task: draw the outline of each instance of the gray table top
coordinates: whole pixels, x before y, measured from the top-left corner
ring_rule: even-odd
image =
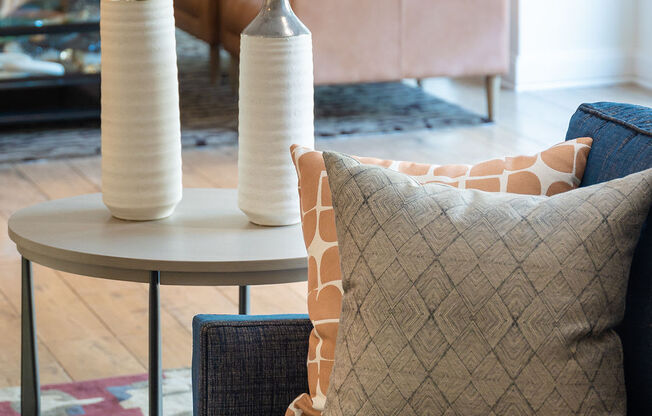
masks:
[[[22,209],[12,215],[8,223],[9,235],[22,255],[32,261],[56,269],[89,276],[146,282],[150,271],[161,271],[161,284],[233,285],[277,283],[306,280],[307,257],[300,224],[283,227],[265,227],[252,224],[237,207],[237,192],[233,189],[184,189],[183,199],[172,216],[158,221],[134,222],[114,219],[102,202],[101,194],[89,194],[45,202]]]

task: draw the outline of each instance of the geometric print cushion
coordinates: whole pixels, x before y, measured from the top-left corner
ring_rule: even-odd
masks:
[[[652,169],[607,182],[550,197],[462,190],[438,184],[421,185],[410,176],[376,166],[364,165],[351,157],[326,151],[324,158],[329,180],[341,253],[343,300],[333,368],[323,415],[601,415],[625,415],[625,395],[621,345],[614,328],[623,319],[628,276],[635,246],[652,201]]]
[[[318,415],[324,407],[334,356],[336,337],[341,307],[342,292],[339,251],[327,174],[321,152],[295,145],[291,149],[292,158],[298,174],[303,234],[309,258],[308,275],[308,311],[314,327],[309,338],[308,369],[309,394],[300,395],[290,406],[286,414],[290,416],[307,415]],[[463,189],[478,189],[491,192],[508,192],[538,195],[551,195],[577,188],[582,179],[592,142],[591,138],[584,137],[558,144],[533,156],[519,156],[491,160],[473,165],[433,165],[368,158],[358,158],[362,163],[383,166],[412,176],[421,183],[440,182]]]

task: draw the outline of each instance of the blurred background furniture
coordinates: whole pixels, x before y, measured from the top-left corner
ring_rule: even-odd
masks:
[[[194,36],[208,43],[210,50],[210,59],[211,81],[215,82],[218,77],[220,63],[219,54],[220,29],[219,18],[219,10],[220,0],[174,0],[174,9],[176,26]]]
[[[0,125],[31,122],[89,119],[98,119],[100,114],[100,75],[99,0],[12,0],[0,2]]]
[[[331,0],[324,2],[309,0],[290,0],[294,11],[312,32],[314,53],[314,75],[316,84],[326,84],[395,81],[406,78],[453,77],[478,75],[486,77],[489,119],[495,119],[501,76],[508,71],[509,49],[509,0],[355,0]],[[219,18],[219,43],[238,62],[240,34],[260,10],[261,0],[219,0],[217,14]],[[175,0],[175,8],[181,8],[181,3],[200,4],[211,0]],[[183,23],[178,21],[179,27],[184,28]]]

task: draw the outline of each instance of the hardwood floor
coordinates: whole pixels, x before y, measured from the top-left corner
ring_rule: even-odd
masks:
[[[34,269],[41,381],[45,384],[146,372],[147,362],[147,286],[142,284],[95,279],[56,271],[36,265]],[[494,157],[535,152],[564,139],[570,117],[580,103],[598,101],[621,101],[652,107],[652,92],[632,85],[519,93],[502,90],[497,123],[483,126],[377,136],[319,140],[316,147],[362,155],[437,163],[472,163]],[[20,257],[6,234],[7,219],[17,209],[46,200],[100,191],[100,159],[94,157],[57,161],[0,166],[0,387],[20,385]],[[164,368],[188,367],[191,359],[191,318],[198,313],[221,313],[232,314],[237,312],[237,287],[161,287]],[[237,149],[232,146],[184,150],[184,186],[189,187],[235,187],[237,183]],[[305,313],[306,283],[252,287],[252,313]],[[449,81],[442,78],[424,81],[424,88],[436,95],[482,114],[486,112],[485,94],[480,80]]]

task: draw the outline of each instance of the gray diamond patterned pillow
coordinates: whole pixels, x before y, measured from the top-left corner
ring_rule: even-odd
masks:
[[[613,329],[623,318],[626,287],[632,255],[652,200],[652,169],[628,177],[549,197],[488,193],[433,184],[422,186],[406,175],[375,166],[363,165],[348,156],[326,152],[324,156],[332,193],[342,265],[344,297],[333,370],[323,415],[567,415],[613,415],[626,413],[621,344]]]

